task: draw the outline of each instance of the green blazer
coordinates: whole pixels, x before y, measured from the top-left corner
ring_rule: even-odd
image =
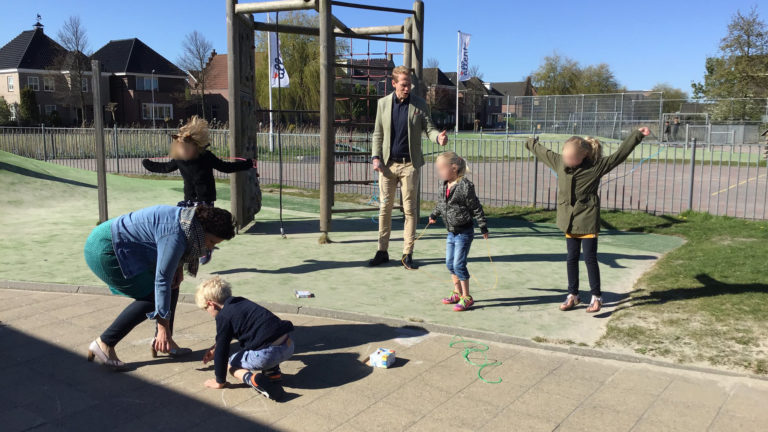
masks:
[[[430,141],[437,143],[437,139],[440,132],[434,126],[432,122],[429,108],[425,100],[411,93],[408,118],[408,130],[409,152],[413,166],[419,168],[424,165],[423,153],[421,143],[422,132],[426,132]],[[372,157],[379,157],[385,165],[390,161],[390,155],[392,138],[391,134],[392,122],[392,105],[396,93],[392,92],[378,100],[375,128],[372,137]]]
[[[636,131],[622,142],[619,148],[609,156],[601,158],[594,162],[586,160],[579,166],[574,168],[567,167],[563,164],[561,155],[546,148],[538,143],[538,139],[530,138],[526,141],[526,146],[543,163],[555,171],[557,178],[557,227],[564,232],[578,235],[591,234],[597,234],[600,229],[600,201],[598,193],[601,178],[617,166],[627,159],[637,145],[641,143],[644,136],[640,131]]]

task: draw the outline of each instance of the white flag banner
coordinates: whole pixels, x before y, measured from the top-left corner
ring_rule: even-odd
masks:
[[[269,32],[269,52],[270,84],[272,88],[283,87],[289,87],[289,77],[285,69],[280,48],[280,43],[276,32]]]
[[[460,65],[458,81],[465,81],[470,79],[469,72],[469,68],[468,51],[470,40],[471,35],[466,33],[459,32],[459,61]]]

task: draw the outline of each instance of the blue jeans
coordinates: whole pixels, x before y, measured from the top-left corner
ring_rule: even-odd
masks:
[[[464,281],[469,280],[470,276],[467,267],[467,258],[474,235],[474,226],[458,233],[449,232],[446,241],[446,265],[450,273],[458,277],[458,279]]]
[[[288,338],[282,345],[271,345],[265,348],[258,350],[241,350],[229,357],[229,366],[235,369],[264,370],[270,369],[289,359],[293,354],[295,349],[295,345],[292,339]]]

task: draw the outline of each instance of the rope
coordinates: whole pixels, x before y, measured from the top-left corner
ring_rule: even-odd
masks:
[[[372,184],[373,188],[373,191],[371,197],[367,203],[366,205],[374,206],[375,205],[380,205],[378,194],[378,180],[374,178],[374,183]],[[377,217],[378,216],[375,215],[371,216],[371,221],[374,223],[378,223]]]
[[[484,242],[486,246],[487,255],[493,269],[495,277],[495,281],[492,290],[496,289],[498,286],[499,275],[495,264],[492,258],[489,243],[487,238]],[[442,278],[444,277],[439,277],[428,271],[421,268],[416,269],[410,269],[415,270],[422,271],[433,279],[440,282],[449,281],[447,282],[453,283],[453,281]],[[423,237],[427,230],[432,224],[428,222],[424,229],[421,232],[414,241],[414,242],[419,240]],[[475,279],[480,286],[484,285],[477,277],[473,275],[470,279]],[[404,256],[401,260],[401,263],[405,266],[404,260]]]
[[[498,384],[502,382],[502,378],[500,376],[498,380],[492,381],[487,380],[483,375],[483,371],[486,367],[503,365],[501,361],[489,361],[487,354],[491,346],[477,341],[465,339],[457,335],[453,337],[448,347],[453,348],[455,345],[462,344],[463,351],[462,356],[466,362],[473,366],[479,367],[477,374],[478,378],[485,383],[492,384]],[[468,357],[473,353],[482,353],[484,359],[480,362],[475,362]]]

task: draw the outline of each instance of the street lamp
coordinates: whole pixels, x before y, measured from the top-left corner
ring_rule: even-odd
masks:
[[[152,117],[153,129],[155,129],[155,101],[154,92],[155,88],[154,83],[154,75],[155,71],[154,68],[151,72],[151,88],[152,100],[151,115]]]

